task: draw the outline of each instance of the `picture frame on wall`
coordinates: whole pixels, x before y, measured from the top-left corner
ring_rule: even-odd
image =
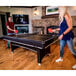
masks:
[[[58,6],[50,6],[46,7],[46,15],[51,15],[58,14]]]

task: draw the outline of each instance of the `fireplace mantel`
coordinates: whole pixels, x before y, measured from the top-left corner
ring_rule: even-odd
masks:
[[[42,16],[42,19],[49,18],[56,18],[60,15],[57,14],[53,14],[55,15],[48,15]]]

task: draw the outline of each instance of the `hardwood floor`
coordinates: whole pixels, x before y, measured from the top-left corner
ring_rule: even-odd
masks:
[[[10,49],[6,49],[6,41],[0,40],[0,70],[72,70],[72,67],[75,63],[76,65],[76,60],[73,56],[66,45],[64,55],[63,60],[64,58],[63,62],[56,63],[55,61],[59,56],[59,44],[55,44],[51,45],[51,54],[49,57],[48,55],[44,57],[42,61],[42,65],[40,66],[38,66],[37,61],[37,54],[29,50],[22,48],[17,48],[13,54],[10,52]]]

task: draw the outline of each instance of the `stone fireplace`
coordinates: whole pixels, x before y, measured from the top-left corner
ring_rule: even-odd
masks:
[[[57,26],[59,25],[59,19],[57,18],[47,18],[45,19],[41,19],[37,20],[36,18],[36,20],[32,20],[32,26],[35,27],[44,27],[44,34],[47,34],[47,27],[52,25]]]
[[[50,18],[40,19],[32,20],[32,26],[37,27],[44,27],[44,34],[47,34],[47,27],[52,26],[58,26],[59,24],[59,18],[57,17],[55,18]],[[72,16],[72,18],[73,26],[76,26],[76,16]],[[76,32],[76,31],[75,30],[75,32]]]
[[[33,32],[36,33],[40,34],[44,34],[44,27],[42,26],[33,26]]]

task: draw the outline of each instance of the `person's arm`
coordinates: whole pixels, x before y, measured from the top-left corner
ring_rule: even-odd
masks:
[[[14,30],[9,27],[9,23],[7,21],[6,25],[8,30],[9,28],[10,31],[14,31],[15,33],[15,30]]]
[[[58,29],[53,29],[53,32],[60,31],[60,28],[56,28]]]
[[[66,16],[65,17],[68,27],[68,29],[64,31],[63,35],[64,34],[65,35],[72,30],[73,26],[72,28],[72,21],[70,17]]]
[[[14,31],[14,32],[16,31],[12,29],[8,26],[7,25],[7,29],[11,30],[9,31]]]
[[[58,28],[54,30],[59,31],[60,31],[60,28]]]
[[[8,29],[11,31],[15,31],[12,29],[11,29],[8,25],[7,28]]]

